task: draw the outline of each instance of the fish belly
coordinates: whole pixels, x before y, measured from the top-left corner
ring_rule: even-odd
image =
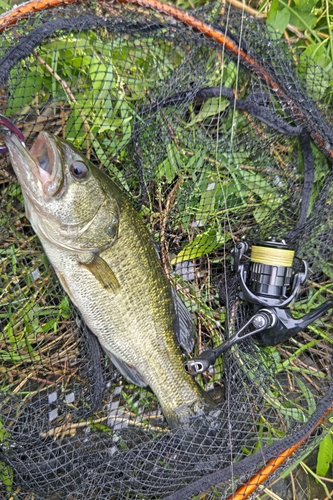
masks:
[[[62,251],[47,244],[44,247],[49,259],[54,267],[62,285],[72,301],[79,309],[88,327],[97,336],[105,350],[138,374],[140,379],[150,387],[159,400],[164,415],[171,427],[176,427],[185,423],[192,417],[202,413],[207,405],[207,398],[197,384],[184,370],[181,355],[175,343],[173,328],[174,315],[172,298],[169,285],[160,267],[155,251],[150,256],[140,246],[136,249],[123,243],[121,237],[113,246],[101,255],[110,267],[120,286],[116,293],[105,289],[99,281],[79,261],[78,256],[73,253]]]

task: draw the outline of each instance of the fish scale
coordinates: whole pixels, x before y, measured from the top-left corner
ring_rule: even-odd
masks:
[[[148,232],[126,196],[111,179],[93,165],[68,143],[45,132],[41,132],[29,153],[15,136],[8,137],[6,141],[12,164],[22,188],[25,200],[27,214],[63,287],[80,311],[88,327],[95,334],[115,365],[128,380],[142,387],[148,384],[159,400],[165,417],[172,428],[183,425],[212,407],[212,402],[191,377],[184,371],[181,354],[174,337],[175,309],[170,283],[164,274]],[[44,162],[38,163],[40,156]]]

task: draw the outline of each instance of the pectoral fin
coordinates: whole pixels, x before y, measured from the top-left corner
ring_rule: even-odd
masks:
[[[116,293],[120,289],[120,285],[115,275],[110,267],[104,259],[97,255],[96,255],[93,260],[89,263],[80,262],[80,264],[86,268],[90,272],[91,272],[101,285],[106,289],[108,289],[114,293]]]
[[[111,360],[114,365],[123,376],[130,382],[140,387],[146,387],[148,384],[136,369],[135,367],[129,364],[112,353],[109,350],[102,342],[100,342],[103,348]]]

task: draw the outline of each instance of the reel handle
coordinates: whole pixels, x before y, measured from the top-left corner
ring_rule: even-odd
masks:
[[[261,309],[251,317],[249,321],[234,335],[221,344],[216,349],[203,351],[198,357],[187,360],[184,364],[185,371],[193,376],[208,370],[210,366],[214,364],[219,356],[230,348],[233,344],[240,342],[245,338],[255,335],[259,332],[271,328],[276,322],[276,318],[269,309]],[[252,324],[255,329],[247,333],[242,333],[245,329]]]
[[[186,372],[193,376],[195,376],[208,370],[210,366],[214,365],[218,357],[229,349],[233,345],[240,342],[245,338],[255,335],[258,344],[264,347],[271,346],[284,342],[304,329],[325,313],[328,309],[333,308],[333,298],[323,304],[301,318],[297,319],[293,318],[289,310],[280,308],[260,309],[250,319],[237,333],[228,339],[215,349],[203,351],[200,355],[185,362],[184,367]],[[243,335],[243,331],[252,324],[255,329]]]

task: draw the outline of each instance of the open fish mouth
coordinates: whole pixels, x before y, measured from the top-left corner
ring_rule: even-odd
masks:
[[[64,181],[63,166],[61,158],[58,149],[53,141],[50,141],[49,136],[46,132],[41,132],[38,136],[31,149],[30,150],[30,154],[37,164],[40,181],[42,182],[44,193],[49,196],[56,196],[63,186]]]
[[[21,183],[25,185],[27,190],[33,190],[37,194],[38,189],[42,191],[41,194],[51,197],[56,196],[60,191],[64,183],[64,177],[62,161],[58,151],[53,142],[49,140],[49,135],[45,132],[41,131],[29,152],[14,133],[7,134],[5,141],[11,158],[13,167]]]
[[[43,172],[47,172],[51,177],[52,171],[52,165],[50,161],[49,155],[47,151],[46,147],[44,147],[40,154],[37,156],[37,160],[39,168],[39,169],[43,171],[39,173],[41,174]]]

